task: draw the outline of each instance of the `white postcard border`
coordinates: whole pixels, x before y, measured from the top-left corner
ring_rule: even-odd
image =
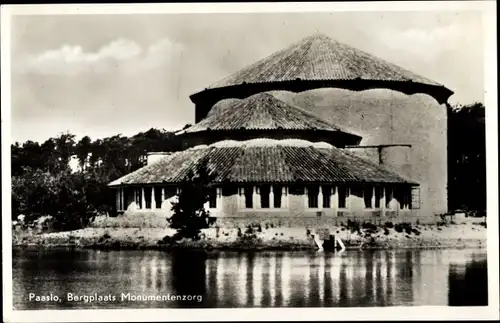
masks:
[[[434,1],[430,2],[418,1],[408,2],[282,3],[250,3],[156,4],[101,4],[71,5],[18,5],[2,6],[1,11],[1,99],[2,121],[1,133],[2,147],[2,168],[3,298],[4,322],[76,322],[84,320],[89,322],[100,321],[188,321],[267,320],[379,320],[450,319],[454,320],[499,318],[498,223],[498,187],[497,90],[496,1]],[[299,308],[255,309],[146,309],[88,310],[56,310],[14,311],[12,299],[12,248],[10,216],[11,208],[10,149],[10,105],[10,22],[12,15],[89,14],[198,13],[293,12],[357,11],[435,11],[438,10],[458,11],[465,10],[480,10],[484,13],[485,59],[485,87],[487,162],[487,211],[489,215],[487,219],[488,234],[487,241],[489,307],[459,307],[435,306],[368,308]]]

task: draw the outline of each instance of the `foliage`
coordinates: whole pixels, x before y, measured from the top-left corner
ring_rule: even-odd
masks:
[[[68,172],[62,172],[54,174],[39,169],[25,168],[24,176],[13,176],[12,181],[12,215],[13,219],[22,214],[26,215],[25,222],[30,223],[40,216],[45,215],[51,215],[54,219],[53,229],[64,230],[69,230],[79,228],[88,225],[94,215],[95,207],[89,200],[89,196],[93,196],[86,190],[86,184],[89,179],[87,174],[80,173],[72,174]]]
[[[205,204],[210,198],[211,187],[215,174],[208,171],[208,160],[203,160],[200,163],[195,174],[192,170],[187,176],[186,181],[180,185],[180,191],[177,202],[174,202],[172,208],[173,214],[168,220],[172,228],[177,229],[176,238],[186,238],[195,240],[199,240],[201,229],[207,228],[214,223],[214,218],[210,218],[209,211],[204,208]]]
[[[12,219],[16,219],[21,214],[25,215],[25,221],[30,222],[43,215],[52,215],[55,221],[54,227],[62,230],[75,228],[88,225],[96,214],[109,214],[113,212],[115,199],[114,193],[106,184],[145,165],[146,153],[152,151],[178,151],[181,147],[181,143],[175,133],[156,129],[151,129],[131,137],[118,135],[93,141],[87,135],[76,142],[75,135],[68,133],[63,133],[40,144],[31,140],[21,144],[17,142],[11,146],[12,194]],[[76,158],[78,169],[71,169],[70,162],[72,158]]]
[[[483,104],[479,103],[475,103],[470,105],[464,106],[450,107],[448,111],[448,191],[449,209],[452,210],[478,211],[483,212],[486,210],[486,152],[485,129],[485,108]]]
[[[389,221],[388,221],[384,223],[384,227],[389,229],[394,227],[393,223]]]
[[[361,233],[361,227],[359,221],[349,220],[348,219],[346,226],[347,229],[352,233]]]

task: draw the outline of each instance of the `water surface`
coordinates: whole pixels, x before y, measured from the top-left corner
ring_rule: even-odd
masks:
[[[156,251],[139,251],[53,250],[40,251],[14,250],[13,255],[13,292],[15,309],[75,309],[96,308],[239,307],[353,307],[443,305],[462,306],[487,305],[486,250],[416,250],[394,251],[349,251],[341,254],[306,252],[226,252],[211,253],[187,251],[171,253]],[[158,297],[158,300],[139,300],[145,296]],[[68,294],[79,296],[79,300],[69,299]],[[97,297],[101,300],[92,300],[90,296]]]

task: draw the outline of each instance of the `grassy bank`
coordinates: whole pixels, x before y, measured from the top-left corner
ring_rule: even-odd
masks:
[[[91,227],[73,231],[45,233],[34,233],[15,229],[13,237],[13,246],[20,248],[50,248],[63,247],[105,249],[159,249],[194,248],[232,250],[315,250],[316,246],[313,240],[314,229],[298,228],[263,228],[259,225],[245,228],[212,228],[203,230],[202,239],[195,241],[187,240],[171,241],[175,231],[163,225],[161,221],[153,225],[143,222],[137,223],[128,219],[119,220],[98,221]],[[381,249],[410,248],[484,248],[486,244],[486,228],[483,219],[476,219],[472,218],[464,222],[457,224],[424,225],[394,224],[389,222],[379,226],[368,224],[353,223],[343,226],[329,228],[330,233],[340,237],[348,248]]]

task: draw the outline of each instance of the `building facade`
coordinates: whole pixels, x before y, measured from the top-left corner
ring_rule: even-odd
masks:
[[[230,225],[263,220],[284,225],[307,225],[309,221],[336,223],[355,218],[373,221],[433,221],[436,214],[446,212],[446,110],[443,106],[452,92],[443,86],[322,35],[313,35],[258,62],[191,96],[196,108],[196,124],[178,133],[184,141],[184,151],[172,153],[151,153],[148,157],[148,165],[109,184],[116,192],[116,207],[119,212],[140,212],[164,215],[170,211],[172,200],[189,172],[205,160],[215,176],[211,197],[206,206],[219,223]]]

